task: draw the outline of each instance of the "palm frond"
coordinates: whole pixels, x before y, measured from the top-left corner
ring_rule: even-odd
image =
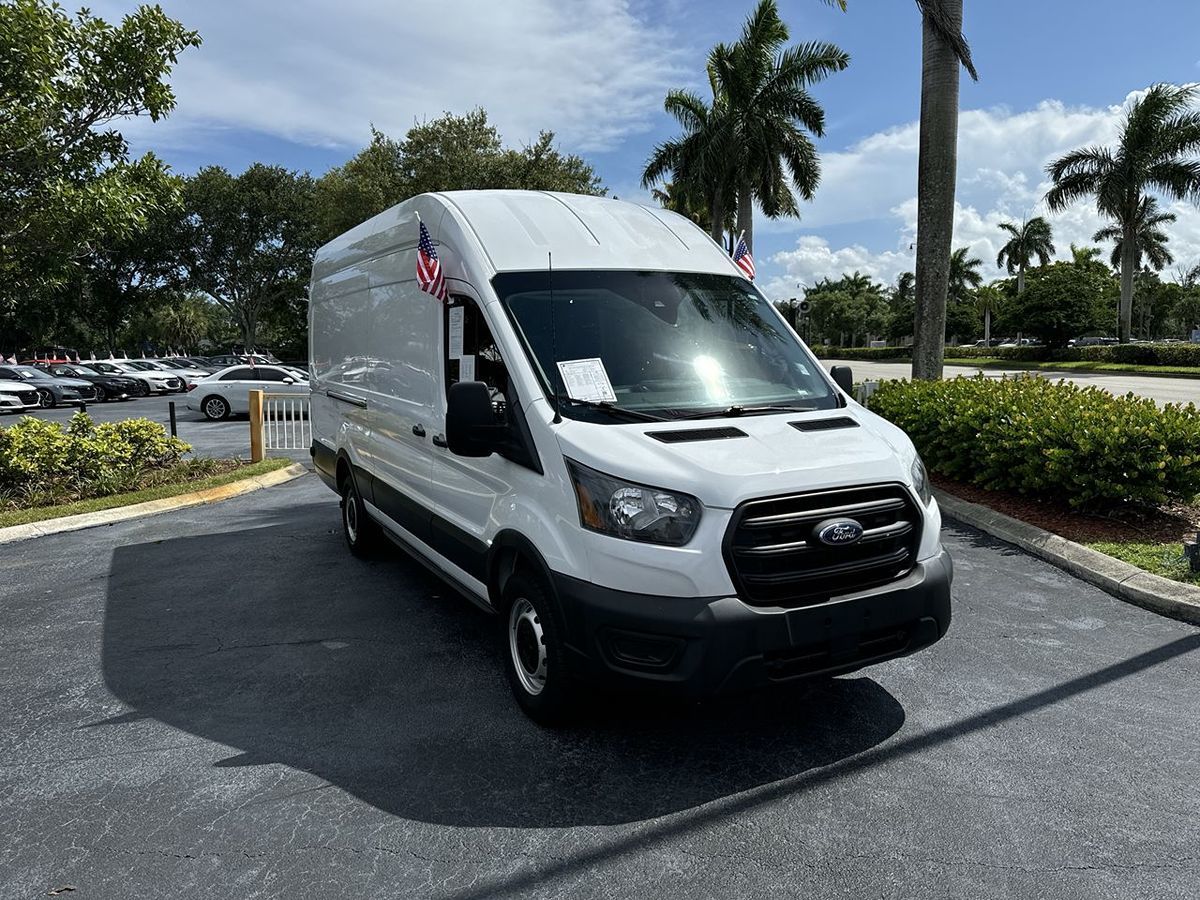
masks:
[[[970,48],[958,24],[954,22],[939,0],[915,0],[923,17],[940,37],[950,46],[961,63],[968,72],[973,81],[978,81],[979,77],[972,60]]]

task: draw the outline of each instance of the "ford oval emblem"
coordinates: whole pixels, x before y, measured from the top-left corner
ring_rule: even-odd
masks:
[[[845,546],[857,543],[863,537],[864,529],[860,523],[851,519],[838,519],[822,522],[816,528],[818,540],[829,546]]]

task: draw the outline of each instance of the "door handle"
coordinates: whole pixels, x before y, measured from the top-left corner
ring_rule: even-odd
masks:
[[[445,448],[448,447],[448,443],[443,434],[435,434],[432,439],[433,444],[439,447]]]
[[[422,424],[419,423],[411,427],[412,433],[416,436],[420,437],[425,438],[426,432]]]

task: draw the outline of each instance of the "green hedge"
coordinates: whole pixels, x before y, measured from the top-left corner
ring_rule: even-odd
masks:
[[[1193,404],[1159,407],[1150,399],[1114,396],[1101,389],[1031,377],[995,379],[980,376],[937,382],[884,381],[869,401],[870,408],[908,432],[931,471],[987,488],[1066,500],[1073,506],[1109,506],[1130,501],[1159,504],[1171,499],[1191,502],[1200,492],[1200,412]]]
[[[1027,362],[1062,361],[1084,361],[1136,365],[1154,365],[1176,367],[1200,367],[1200,344],[1178,343],[1174,344],[1143,344],[1105,345],[1049,350],[1044,347],[997,347],[987,348],[971,346],[945,347],[945,357],[953,359],[994,359]],[[813,352],[819,358],[828,358],[870,361],[874,360],[907,359],[911,357],[911,348],[899,347],[869,348],[842,348],[827,346],[813,346]]]
[[[825,345],[815,345],[810,348],[817,357],[823,359],[872,360],[911,359],[911,347],[884,347],[880,348],[860,347],[844,348]]]
[[[185,442],[168,435],[162,425],[144,418],[97,424],[85,413],[76,413],[66,427],[54,422],[25,416],[9,427],[0,428],[0,502],[8,506],[32,506],[102,496],[136,489],[150,472],[175,466],[190,448]]]

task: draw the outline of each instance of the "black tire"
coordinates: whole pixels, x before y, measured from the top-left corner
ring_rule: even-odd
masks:
[[[542,584],[536,579],[517,573],[509,579],[504,588],[500,631],[501,651],[507,677],[515,699],[526,715],[539,724],[554,727],[568,722],[577,710],[580,688],[568,670],[563,640],[553,612],[551,600]]]
[[[231,410],[229,403],[223,398],[218,395],[210,395],[204,399],[200,405],[202,411],[206,418],[213,421],[218,421],[223,420],[229,417]]]
[[[354,556],[365,559],[375,558],[379,555],[384,539],[380,526],[369,516],[352,476],[348,474],[343,477],[341,488],[341,512],[344,537],[348,548]]]
[[[136,380],[132,393],[133,396],[141,398],[149,396],[150,392],[150,388],[144,381]]]
[[[102,385],[97,384],[94,386],[95,392],[94,402],[104,402],[112,399],[108,394],[106,390]]]
[[[56,397],[51,391],[43,389],[38,389],[38,404],[40,408],[54,408],[58,405]]]

